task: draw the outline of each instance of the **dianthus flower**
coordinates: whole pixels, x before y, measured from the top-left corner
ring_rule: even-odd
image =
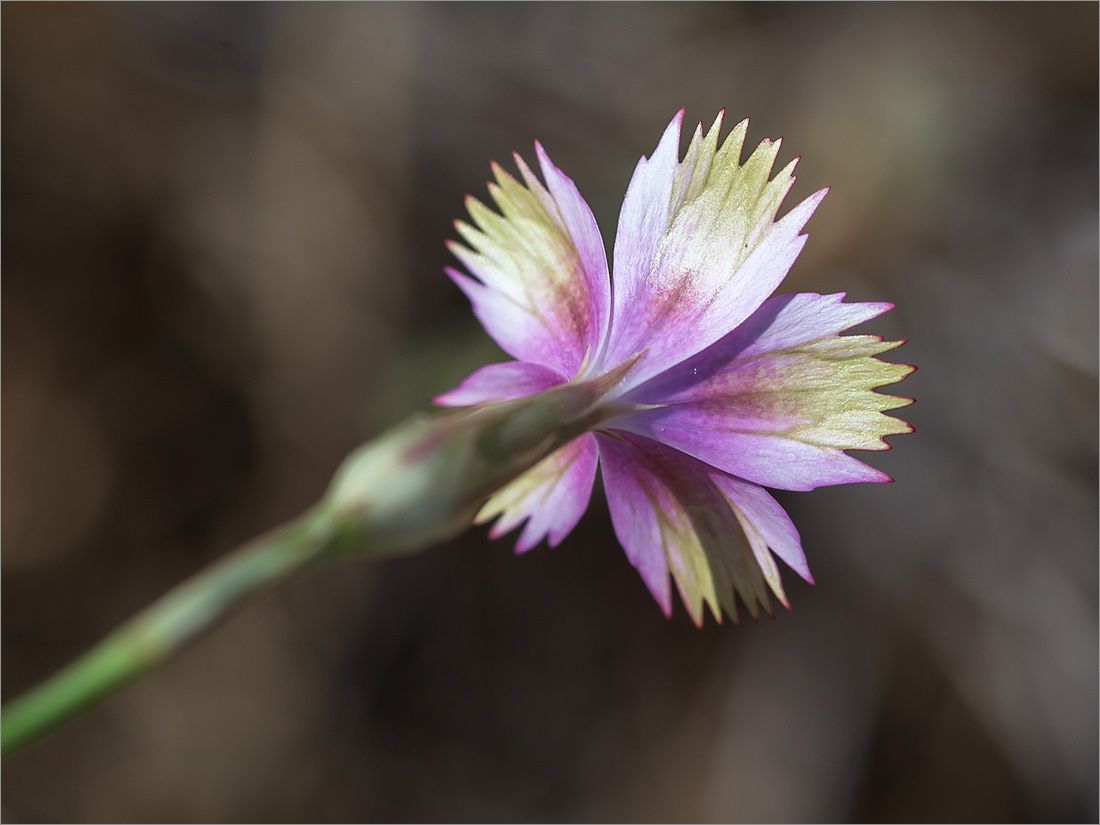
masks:
[[[888,476],[842,451],[890,449],[883,436],[912,432],[910,425],[883,413],[912,402],[873,391],[902,379],[915,368],[874,357],[899,345],[876,336],[839,334],[892,308],[888,303],[843,303],[844,294],[772,296],[807,241],[801,231],[828,190],[818,191],[776,221],[777,212],[792,184],[796,160],[768,180],[781,143],[765,140],[742,165],[740,159],[748,121],[738,124],[718,148],[722,112],[705,135],[698,126],[683,160],[678,160],[682,109],[667,127],[652,157],[639,160],[619,214],[611,280],[604,243],[592,213],[575,186],[535,143],[544,185],[517,154],[521,183],[495,164],[489,190],[499,214],[471,197],[466,202],[473,224],[455,222],[466,245],[449,245],[471,275],[446,270],[470,300],[485,330],[515,361],[484,366],[435,402],[445,406],[481,406],[523,398],[566,384],[606,379],[593,426],[492,496],[476,518],[480,523],[499,517],[490,534],[495,538],[526,522],[515,549],[524,553],[545,538],[554,547],[573,529],[588,505],[599,463],[615,532],[630,560],[667,616],[672,613],[670,571],[693,622],[702,625],[705,603],[719,622],[724,611],[736,622],[735,591],[756,620],[759,605],[771,613],[768,589],[788,606],[773,554],[812,583],[798,531],[765,487],[799,491],[841,483],[891,481]]]

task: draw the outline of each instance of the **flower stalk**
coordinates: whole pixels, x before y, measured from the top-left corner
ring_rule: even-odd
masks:
[[[2,753],[5,758],[158,666],[252,601],[331,560],[348,557],[383,558],[410,553],[454,536],[465,529],[490,495],[599,420],[601,399],[626,370],[595,382],[579,382],[514,402],[415,416],[352,453],[339,470],[326,496],[298,519],[258,537],[187,580],[111,634],[82,657],[2,710]]]
[[[158,666],[233,613],[245,603],[268,592],[290,578],[336,554],[349,537],[342,535],[324,507],[318,507],[292,522],[255,539],[175,588],[99,643],[85,655],[36,688],[3,708],[2,749],[4,758]]]

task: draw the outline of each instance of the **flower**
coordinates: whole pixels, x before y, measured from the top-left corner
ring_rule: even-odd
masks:
[[[622,205],[613,253],[613,282],[599,228],[576,187],[535,143],[544,185],[517,154],[521,183],[495,164],[489,190],[499,214],[470,196],[466,202],[473,224],[455,222],[464,243],[449,246],[471,275],[447,269],[488,333],[515,361],[484,366],[434,402],[444,406],[491,405],[606,376],[614,369],[622,375],[604,393],[593,426],[493,495],[477,515],[478,523],[498,518],[490,534],[495,538],[525,523],[515,550],[525,552],[545,538],[555,547],[571,531],[587,508],[599,463],[614,529],[628,557],[665,613],[672,614],[670,572],[690,616],[701,627],[706,604],[720,623],[723,611],[737,622],[735,591],[756,620],[761,606],[771,614],[768,589],[788,608],[774,555],[812,584],[798,531],[765,487],[807,491],[817,486],[893,479],[843,452],[848,449],[889,450],[883,436],[912,432],[911,425],[883,413],[913,402],[873,391],[902,379],[916,368],[875,358],[902,343],[841,332],[892,309],[888,303],[843,303],[843,295],[797,294],[771,297],[807,241],[801,231],[828,190],[819,190],[776,221],[777,212],[792,184],[796,160],[768,180],[781,142],[766,140],[740,164],[748,120],[736,126],[718,148],[723,112],[705,134],[697,127],[683,160],[678,160],[682,109],[667,127],[652,157],[639,160]]]

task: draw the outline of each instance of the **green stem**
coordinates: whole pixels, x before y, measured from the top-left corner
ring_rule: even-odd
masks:
[[[272,590],[290,576],[332,555],[348,540],[325,508],[317,507],[292,522],[255,539],[173,589],[97,645],[85,655],[2,710],[2,753],[4,757],[40,738],[55,727],[157,666],[226,618],[247,600]]]
[[[523,399],[412,417],[351,454],[341,467],[322,502],[294,522],[256,539],[176,588],[61,672],[2,710],[2,753],[5,757],[162,663],[246,602],[317,563],[356,547],[373,559],[409,553],[462,532],[490,495],[611,413],[602,399],[624,376],[637,358],[593,380],[563,385]]]

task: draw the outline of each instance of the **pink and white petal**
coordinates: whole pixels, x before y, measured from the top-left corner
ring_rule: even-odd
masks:
[[[668,571],[672,574],[688,612],[697,626],[702,624],[705,604],[720,622],[723,611],[737,621],[734,592],[741,596],[754,618],[759,618],[758,602],[770,613],[765,577],[782,594],[777,572],[762,540],[757,539],[763,563],[757,559],[746,533],[739,524],[740,517],[728,496],[715,484],[713,468],[653,441],[622,433],[602,433],[598,436],[608,501],[615,530],[629,558],[663,608],[668,614]]]
[[[608,424],[661,441],[732,474],[766,486],[800,490],[841,483],[890,480],[888,476],[843,453],[846,449],[889,450],[884,437],[913,431],[910,425],[884,413],[911,403],[911,399],[876,393],[873,389],[902,380],[914,367],[882,361],[874,357],[899,345],[870,335],[839,336],[835,333],[885,310],[884,304],[846,305],[830,296],[786,297],[769,301],[741,328],[696,356],[681,363],[629,393],[625,399],[650,407],[618,418]]]
[[[732,503],[743,525],[751,525],[770,550],[808,583],[814,584],[803,550],[797,529],[783,507],[762,487],[742,479],[719,473],[712,473],[711,477]]]
[[[588,343],[595,349],[602,342],[609,325],[611,306],[611,291],[610,276],[604,243],[594,215],[572,180],[553,164],[540,143],[536,142],[536,150],[542,172],[567,232],[573,241],[585,282],[589,315],[591,327],[587,332]]]
[[[470,375],[457,387],[434,398],[433,404],[452,407],[501,402],[529,396],[566,382],[567,378],[556,371],[538,364],[519,361],[488,364]]]
[[[466,295],[471,302],[474,313],[486,331],[503,350],[519,360],[542,365],[561,373],[568,373],[572,367],[572,353],[562,349],[557,338],[548,332],[539,318],[523,305],[499,290],[491,288],[449,267],[445,272]]]
[[[684,112],[680,110],[666,128],[652,156],[640,158],[631,179],[620,212],[613,255],[614,283],[613,291],[614,313],[617,317],[643,297],[644,284],[672,216],[670,207],[680,166],[678,158],[681,125]]]
[[[639,188],[655,200],[670,192],[668,220],[637,220],[640,207],[625,208],[616,242],[613,325],[601,363],[611,364],[644,349],[649,350],[634,376],[640,382],[709,346],[751,315],[784,279],[806,240],[799,234],[825,194],[825,189],[806,199],[777,223],[774,217],[794,180],[793,162],[768,181],[780,142],[764,141],[742,166],[739,161],[745,123],[735,129],[716,153],[713,148],[720,118],[703,139],[698,129],[683,163],[640,165],[636,176],[647,184]],[[667,177],[667,186],[658,186],[657,173]]]
[[[843,303],[843,293],[823,296],[812,292],[772,297],[738,327],[708,348],[685,360],[631,391],[627,397],[635,399],[675,399],[710,394],[711,379],[736,371],[738,361],[768,355],[790,356],[818,352],[823,359],[845,360],[860,356],[874,356],[899,346],[905,342],[884,342],[878,335],[840,336],[841,332],[880,315],[894,307],[888,303]],[[899,381],[914,368],[902,365],[890,365],[881,385]]]
[[[737,513],[738,519],[752,552],[755,561],[766,583],[778,600],[789,610],[790,605],[783,589],[782,582],[779,570],[765,540],[750,522]]]
[[[648,301],[638,301],[633,312],[616,317],[607,362],[612,363],[628,354],[647,349],[647,355],[635,372],[635,380],[642,382],[710,346],[751,316],[784,279],[806,242],[806,236],[797,234],[825,193],[821,191],[808,199],[767,231],[747,257],[740,260],[736,248],[707,250],[687,240],[694,232],[704,236],[714,231],[701,222],[692,230],[683,232],[684,242],[678,245],[670,240],[660,269],[675,274],[655,289]],[[702,275],[728,274],[722,284]]]
[[[509,532],[526,520],[526,525],[516,545],[516,553],[526,552],[547,537],[550,546],[556,546],[571,532],[587,508],[590,499],[598,461],[598,453],[593,435],[585,434],[564,446],[494,495],[481,510],[475,521],[480,524],[500,516],[490,533],[491,538],[497,538]]]
[[[551,189],[544,188],[517,155],[523,184],[494,164],[495,182],[488,187],[500,215],[471,197],[466,202],[474,225],[459,222],[455,225],[465,244],[451,243],[450,248],[477,281],[448,272],[473,302],[478,317],[501,347],[519,360],[540,364],[572,377],[584,361],[585,356],[597,348],[604,337],[610,310],[610,283],[602,239],[590,211],[570,179],[553,166],[539,146],[539,154]]]
[[[675,560],[683,576],[691,575],[698,566],[706,567],[698,544],[675,497],[649,470],[644,455],[630,441],[597,433],[605,492],[615,532],[630,562],[638,571],[647,587],[665,614],[670,617],[672,609],[669,576],[670,560]],[[702,625],[701,595],[697,600],[682,593],[688,611],[697,625]],[[685,555],[694,563],[684,564]],[[702,591],[698,584],[695,591]]]
[[[879,316],[894,308],[893,304],[885,302],[866,302],[844,303],[845,293],[822,295],[813,292],[770,297],[759,309],[723,341],[726,351],[736,350],[737,354],[747,356],[789,348],[827,337],[834,337],[855,326]]]
[[[768,487],[779,489],[806,491],[822,486],[867,482],[891,482],[893,478],[837,449],[825,448],[784,437],[751,433],[701,431],[689,426],[645,425],[650,422],[631,420],[628,431],[660,441],[726,472]]]

